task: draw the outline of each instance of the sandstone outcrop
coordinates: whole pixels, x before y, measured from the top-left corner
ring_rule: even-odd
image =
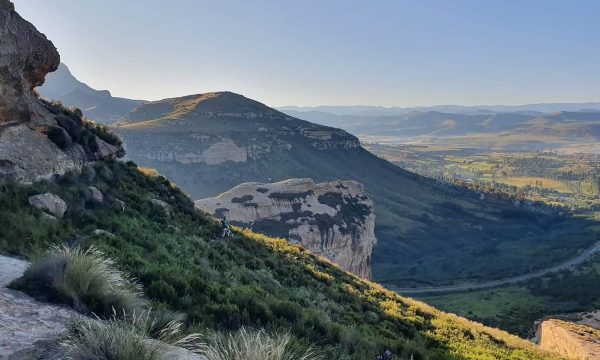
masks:
[[[570,359],[587,360],[600,359],[600,330],[584,325],[576,324],[560,320],[550,319],[542,322],[539,326],[538,339],[540,347],[544,350],[552,351]]]
[[[362,185],[354,181],[340,181],[317,183],[310,179],[291,179],[276,183],[243,183],[217,197],[195,201],[197,207],[219,217],[225,216],[235,224],[250,227],[257,231],[271,235],[287,238],[289,241],[299,243],[313,252],[326,257],[339,265],[344,269],[364,278],[371,278],[371,253],[376,240],[374,233],[375,216],[372,201],[366,197]]]
[[[63,174],[70,170],[78,169],[86,162],[108,157],[118,157],[123,155],[123,151],[118,143],[109,144],[106,137],[101,139],[95,126],[83,121],[80,113],[74,111],[70,112],[63,108],[39,99],[34,92],[35,88],[43,84],[46,74],[57,69],[60,62],[60,57],[54,45],[30,23],[26,21],[16,12],[12,3],[7,0],[0,0],[0,176],[13,178],[19,181],[28,182],[51,178],[54,174]]]

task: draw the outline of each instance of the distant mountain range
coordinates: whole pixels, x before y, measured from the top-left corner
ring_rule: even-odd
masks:
[[[49,74],[43,86],[37,88],[41,95],[46,98],[52,100],[59,100],[65,105],[81,109],[86,117],[90,118],[102,123],[112,123],[121,119],[131,110],[146,101],[113,97],[108,90],[96,90],[81,82],[74,77],[67,66],[61,62],[57,71]]]
[[[530,110],[516,112],[501,112],[483,111],[463,112],[419,111],[415,110],[410,112],[394,115],[378,115],[336,114],[312,110],[308,111],[290,110],[284,110],[285,114],[320,124],[342,128],[356,135],[392,136],[400,138],[431,137],[446,137],[487,134],[516,135],[528,135],[532,137],[572,139],[574,141],[597,141],[600,137],[600,110],[563,111],[548,113],[537,112]],[[562,104],[568,108],[576,104]],[[581,104],[580,107],[591,106],[591,104]],[[547,108],[559,107],[558,103]]]
[[[537,113],[551,113],[561,111],[600,111],[600,102],[590,102],[586,103],[549,103],[514,105],[485,105],[473,106],[451,105],[420,106],[416,107],[391,107],[369,106],[330,106],[326,105],[320,106],[288,106],[278,107],[279,110],[285,113],[289,112],[300,113],[315,112],[331,114],[341,116],[388,116],[401,115],[413,112],[426,112],[433,111],[447,113],[470,114],[484,114],[508,112]]]

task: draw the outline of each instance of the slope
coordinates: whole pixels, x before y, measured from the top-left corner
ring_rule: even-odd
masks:
[[[440,312],[424,304],[399,296],[376,285],[359,279],[283,240],[269,238],[249,232],[242,232],[228,241],[212,241],[219,229],[213,220],[195,210],[192,201],[163,177],[139,168],[134,164],[108,161],[85,167],[80,175],[68,174],[52,182],[42,182],[27,186],[2,179],[0,197],[0,224],[4,230],[0,235],[0,253],[34,257],[53,243],[76,243],[83,247],[94,244],[115,258],[122,267],[132,272],[144,285],[147,296],[162,306],[185,312],[189,318],[189,324],[206,330],[221,331],[242,326],[265,327],[270,330],[290,329],[298,342],[310,342],[329,359],[368,359],[384,349],[391,349],[400,356],[418,359],[553,359],[552,355],[539,351],[532,344],[501,331],[485,327],[458,317]],[[70,208],[64,217],[53,221],[43,220],[42,211],[28,206],[28,196],[45,192],[55,193],[65,200]],[[89,186],[94,186],[103,192],[103,201],[89,196]]]
[[[56,71],[48,75],[43,86],[37,88],[43,97],[52,100],[59,100],[65,105],[81,109],[85,116],[101,123],[112,123],[122,118],[131,110],[145,101],[113,97],[108,90],[97,90],[76,79],[65,64],[61,63]]]
[[[264,105],[236,94],[226,92],[196,95],[144,104],[131,112],[129,122],[115,129],[124,139],[129,158],[143,165],[155,168],[178,184],[195,199],[215,196],[243,182],[270,182],[293,178],[312,178],[316,181],[355,180],[364,184],[368,196],[375,201],[377,245],[373,254],[373,279],[401,287],[446,284],[453,282],[475,282],[518,275],[559,262],[594,242],[597,236],[588,221],[548,211],[535,213],[515,207],[511,201],[491,198],[482,201],[478,193],[448,185],[407,172],[367,152],[355,137],[341,130],[314,124],[285,115]]]

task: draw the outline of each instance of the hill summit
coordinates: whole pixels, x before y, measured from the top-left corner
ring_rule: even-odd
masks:
[[[261,103],[232,92],[210,92],[212,93],[198,94],[149,102],[135,108],[128,114],[127,119],[131,122],[142,121],[150,119],[176,119],[192,114],[190,113],[204,114],[210,116],[235,116],[251,118],[275,116],[280,113]]]

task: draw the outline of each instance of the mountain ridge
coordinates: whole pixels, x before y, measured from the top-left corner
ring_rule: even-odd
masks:
[[[46,98],[52,100],[59,100],[66,106],[79,108],[86,117],[102,123],[113,123],[119,120],[129,112],[134,107],[145,102],[144,100],[137,100],[115,97],[107,90],[97,90],[78,80],[64,63],[60,63],[56,71],[49,74],[47,77],[44,85],[37,88],[41,95]]]

